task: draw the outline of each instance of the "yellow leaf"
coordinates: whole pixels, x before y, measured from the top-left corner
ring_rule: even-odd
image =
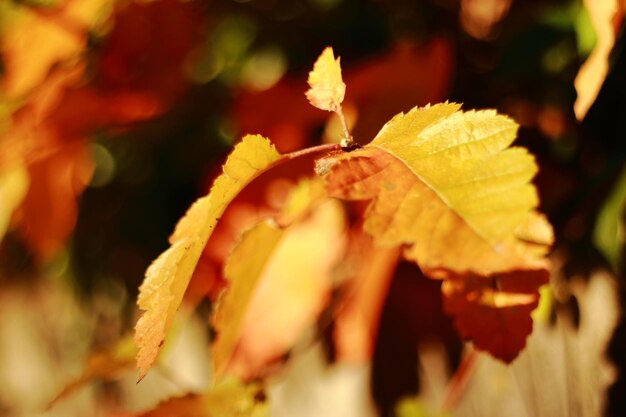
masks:
[[[293,191],[284,211],[294,223],[284,229],[280,229],[268,222],[262,222],[246,233],[227,261],[224,273],[230,282],[230,287],[219,302],[214,318],[214,322],[218,335],[213,347],[213,356],[216,373],[221,374],[225,372],[244,378],[254,377],[265,364],[275,359],[288,350],[298,339],[303,329],[312,324],[324,305],[330,292],[333,268],[343,253],[345,242],[343,209],[337,201],[328,199],[317,191],[323,190],[320,184],[303,182]]]
[[[342,79],[340,63],[340,58],[335,59],[333,51],[331,47],[326,47],[315,63],[313,71],[309,72],[308,82],[310,89],[306,92],[306,96],[312,105],[320,109],[330,111],[339,111],[344,98],[346,86]]]
[[[494,272],[528,267],[538,255],[544,254],[552,239],[552,232],[549,224],[534,212],[538,202],[536,190],[530,182],[537,170],[534,159],[525,149],[508,147],[515,138],[518,124],[492,110],[461,112],[458,104],[447,103],[424,108],[414,108],[406,114],[399,114],[386,124],[372,142],[362,149],[332,157],[321,164],[328,173],[325,177],[330,195],[351,200],[373,199],[366,214],[365,228],[379,243],[387,246],[406,245],[405,255],[418,263],[425,272],[435,274],[440,270],[460,272],[472,271],[480,275],[488,275]]]
[[[264,137],[248,135],[236,146],[223,167],[223,174],[217,178],[208,195],[197,200],[178,223],[170,239],[171,247],[161,254],[149,267],[138,296],[138,305],[145,312],[138,321],[135,330],[135,343],[138,348],[137,363],[141,380],[156,359],[160,347],[171,325],[204,247],[224,210],[241,189],[280,156],[271,143]]]
[[[24,166],[17,162],[10,165],[0,167],[0,241],[6,232],[13,213],[20,204],[26,195],[28,188],[29,179],[28,174]]]

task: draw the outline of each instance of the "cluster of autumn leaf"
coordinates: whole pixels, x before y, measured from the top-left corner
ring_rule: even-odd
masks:
[[[54,258],[65,245],[75,225],[77,216],[77,199],[91,180],[95,169],[91,147],[91,138],[96,132],[121,132],[132,124],[148,120],[165,112],[187,86],[181,66],[197,37],[194,24],[164,25],[167,20],[192,23],[197,19],[196,4],[165,0],[145,5],[133,2],[125,4],[111,0],[67,0],[50,7],[39,7],[13,2],[3,2],[0,8],[2,15],[2,35],[0,48],[4,64],[0,97],[0,238],[9,229],[15,229],[40,263]],[[90,53],[89,40],[100,42],[97,55]]]
[[[508,363],[518,355],[532,329],[531,311],[538,305],[539,287],[548,282],[549,266],[545,257],[553,240],[552,227],[537,210],[538,196],[531,181],[537,170],[534,159],[524,148],[510,147],[516,136],[517,123],[491,110],[462,112],[458,103],[435,104],[401,113],[386,123],[370,143],[362,147],[353,143],[342,109],[346,87],[342,80],[339,61],[328,47],[319,58],[309,76],[310,90],[305,94],[314,107],[336,113],[343,124],[343,137],[336,137],[337,142],[280,155],[269,140],[259,135],[246,135],[232,151],[208,194],[195,202],[177,225],[170,239],[171,246],[152,263],[141,286],[138,303],[144,312],[136,326],[137,361],[141,379],[155,361],[188,288],[204,287],[213,300],[212,324],[216,332],[211,354],[216,376],[232,375],[245,380],[266,376],[272,365],[291,349],[326,309],[336,324],[334,339],[339,360],[363,360],[371,355],[381,304],[399,259],[415,262],[426,276],[440,281],[445,311],[452,316],[459,336]]]

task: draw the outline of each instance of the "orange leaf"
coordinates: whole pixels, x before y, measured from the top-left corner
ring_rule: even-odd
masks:
[[[224,210],[242,188],[262,171],[279,158],[279,155],[268,140],[259,136],[250,135],[243,138],[242,142],[236,146],[223,167],[223,174],[216,179],[208,195],[197,200],[178,223],[170,239],[171,247],[161,254],[149,267],[138,297],[138,306],[145,311],[137,323],[135,330],[135,343],[138,348],[137,363],[141,380],[156,359],[161,345],[169,329],[203,249]]]
[[[370,359],[374,349],[374,344],[383,307],[397,264],[400,252],[397,248],[374,248],[369,241],[357,254],[359,263],[354,277],[347,290],[345,305],[338,310],[334,331],[334,338],[338,361],[364,362]]]
[[[308,83],[311,88],[306,92],[306,96],[312,105],[320,109],[330,111],[339,111],[344,98],[346,86],[343,81],[341,75],[340,58],[335,59],[332,48],[326,47],[315,63],[314,68],[309,74]]]
[[[76,221],[78,208],[76,200],[90,181],[94,168],[89,144],[80,140],[65,145],[48,154],[45,158],[40,158],[28,164],[28,169],[30,184],[26,195],[16,214],[16,221],[21,235],[40,260],[49,260],[63,247],[67,238],[73,230]]]

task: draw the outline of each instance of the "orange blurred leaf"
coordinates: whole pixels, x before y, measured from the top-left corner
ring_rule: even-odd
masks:
[[[29,179],[29,187],[26,195],[16,213],[16,221],[21,235],[28,245],[41,260],[49,260],[62,248],[67,238],[73,229],[76,221],[78,208],[76,200],[90,181],[94,168],[89,144],[83,141],[76,141],[50,151],[45,158],[39,158],[31,162],[28,167]]]
[[[101,17],[109,15],[113,0],[67,0],[51,10],[39,11],[33,8],[21,7],[11,10],[10,22],[2,36],[1,49],[5,59],[5,65],[2,83],[3,90],[7,97],[18,97],[28,92],[43,81],[54,64],[77,57],[86,46],[88,31]]]
[[[357,270],[353,279],[349,284],[344,306],[338,310],[334,330],[334,339],[338,360],[352,362],[365,362],[371,358],[374,348],[374,344],[383,307],[396,268],[400,253],[399,248],[376,248],[370,242],[371,236],[364,248],[359,249]]]
[[[623,22],[625,5],[623,0],[586,0],[582,2],[590,14],[592,23],[597,35],[597,44],[581,67],[575,79],[574,83],[577,93],[574,109],[577,119],[582,120],[595,100],[607,75],[609,67],[609,56]]]
[[[213,348],[213,354],[216,372],[220,374],[227,372],[243,378],[249,378],[258,374],[262,367],[288,350],[299,338],[303,329],[314,322],[327,300],[332,283],[332,269],[342,255],[345,242],[343,235],[344,223],[342,206],[336,201],[326,199],[321,184],[305,181],[294,189],[279,221],[290,225],[282,229],[268,222],[262,222],[246,233],[227,261],[224,273],[230,282],[230,286],[218,304],[214,318],[218,336]]]
[[[162,110],[150,96],[128,92],[105,93],[99,92],[89,85],[78,87],[82,79],[84,66],[80,64],[66,67],[58,67],[36,88],[31,92],[25,104],[13,112],[8,128],[0,138],[1,153],[3,158],[0,164],[5,164],[9,161],[22,160],[29,177],[29,189],[14,217],[14,221],[28,246],[40,260],[49,260],[63,247],[75,224],[77,215],[77,198],[90,181],[93,169],[88,137],[95,130],[115,127],[138,120],[148,118]]]
[[[242,142],[236,146],[223,167],[223,174],[216,179],[208,195],[197,200],[178,223],[170,239],[171,247],[161,254],[148,269],[138,297],[138,306],[145,311],[138,321],[135,330],[135,344],[139,349],[137,360],[140,378],[144,376],[156,359],[161,345],[168,331],[204,247],[223,212],[229,203],[244,186],[279,157],[273,145],[263,137],[250,135],[243,138]]]

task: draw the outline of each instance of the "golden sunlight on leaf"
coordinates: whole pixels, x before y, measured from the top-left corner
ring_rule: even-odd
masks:
[[[7,97],[18,97],[26,93],[43,81],[51,67],[58,62],[77,57],[86,46],[88,30],[96,23],[101,16],[110,12],[113,0],[66,0],[59,6],[45,12],[37,11],[33,8],[21,7],[9,10],[14,15],[2,36],[1,47],[5,60],[2,88]]]
[[[309,74],[308,83],[311,88],[306,92],[306,96],[312,105],[320,109],[335,112],[339,111],[344,98],[346,86],[342,79],[340,63],[340,58],[335,59],[333,51],[331,47],[326,47],[315,63],[314,68]]]
[[[161,345],[168,331],[204,247],[224,210],[240,190],[262,171],[279,158],[279,154],[268,140],[260,136],[248,135],[236,146],[223,167],[223,174],[216,179],[208,195],[197,200],[178,223],[170,239],[171,247],[161,254],[148,269],[138,297],[138,306],[145,311],[138,321],[135,330],[135,343],[138,348],[137,363],[140,379],[144,376],[156,359]]]
[[[293,223],[282,230],[264,221],[246,233],[227,261],[225,273],[231,284],[218,305],[214,318],[214,322],[218,335],[213,351],[216,373],[221,374],[225,372],[243,378],[249,378],[258,374],[263,366],[285,353],[299,338],[306,327],[312,324],[327,301],[332,283],[332,270],[344,251],[345,239],[343,235],[345,226],[342,207],[337,201],[325,199],[321,184],[304,181],[293,191],[284,213]]]
[[[590,55],[581,67],[575,79],[574,84],[578,95],[574,105],[574,111],[578,120],[582,120],[595,100],[606,77],[609,67],[609,56],[614,45],[616,36],[622,25],[625,6],[623,0],[584,0],[583,3],[589,13],[592,23],[597,35],[597,43]]]
[[[529,182],[537,170],[534,158],[523,148],[507,148],[515,138],[517,126],[513,121],[490,110],[461,112],[459,104],[447,103],[424,108],[415,108],[406,114],[400,114],[387,123],[372,142],[362,149],[324,160],[317,172],[324,174],[330,195],[351,200],[373,200],[368,209],[364,227],[381,245],[390,246],[408,244],[405,255],[418,263],[424,271],[445,269],[458,272],[471,271],[483,275],[527,266],[531,259],[527,255],[528,243],[514,234],[519,226],[527,222],[538,202],[536,190]],[[551,235],[550,225],[543,222],[541,239]],[[546,247],[537,242],[540,251],[546,251]]]
[[[373,141],[361,149],[320,159],[316,169],[325,179],[329,195],[348,200],[371,200],[365,215],[364,229],[373,236],[376,243],[385,247],[405,246],[404,255],[418,264],[424,273],[432,278],[445,278],[443,290],[448,302],[446,311],[454,316],[456,325],[462,337],[475,340],[477,346],[506,361],[512,360],[523,347],[532,327],[530,313],[536,306],[538,288],[548,280],[548,264],[544,258],[553,240],[552,228],[545,218],[535,211],[538,201],[536,190],[530,182],[537,170],[534,158],[523,148],[508,148],[515,138],[517,126],[513,121],[490,110],[461,112],[458,104],[447,103],[424,108],[414,108],[406,114],[399,114],[386,124]],[[498,273],[509,273],[522,280],[522,285],[528,285],[532,299],[501,293],[485,284],[498,281]],[[519,331],[511,330],[495,334],[499,322],[520,322]],[[483,285],[468,291],[469,277],[479,277]],[[464,320],[471,315],[473,320]]]

